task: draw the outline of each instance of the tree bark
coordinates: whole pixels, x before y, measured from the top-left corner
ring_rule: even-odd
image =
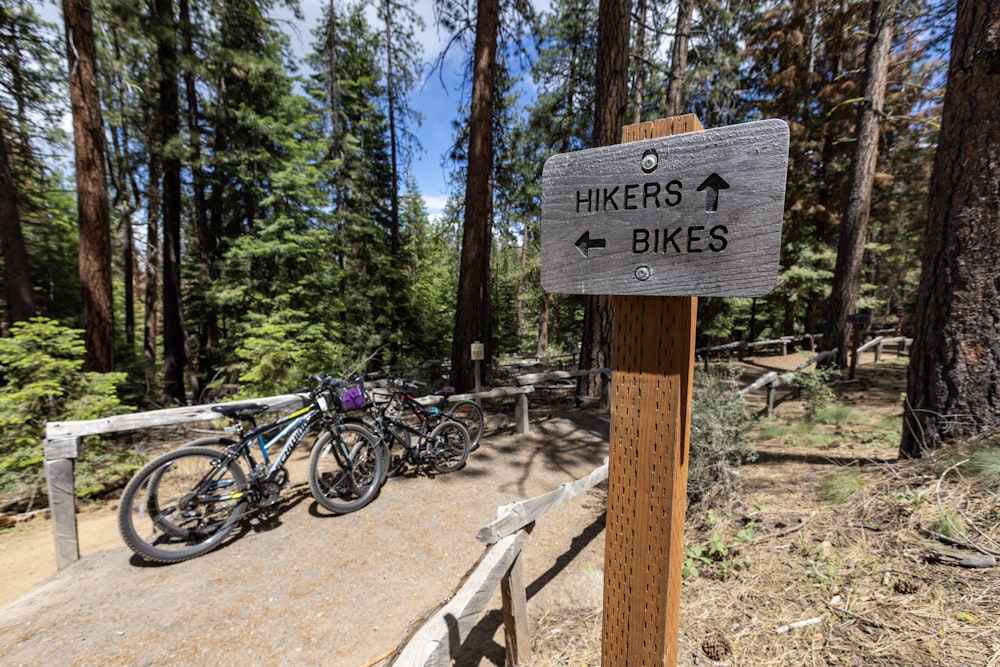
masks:
[[[2,244],[8,302],[8,319],[12,323],[29,319],[37,314],[27,260],[27,252],[20,219],[17,191],[10,166],[4,125],[0,125],[0,246]]]
[[[184,374],[186,355],[184,329],[182,321],[180,268],[181,200],[180,159],[171,152],[166,152],[162,159],[162,229],[163,235],[162,258],[162,280],[163,296],[162,307],[164,390],[168,397],[181,404],[186,404]],[[155,9],[159,28],[157,40],[157,57],[160,68],[159,101],[160,146],[165,149],[179,134],[179,120],[178,63],[176,47],[173,40],[177,35],[171,0],[156,0]]]
[[[478,340],[483,343],[487,364],[492,355],[491,326],[491,312],[489,294],[489,268],[492,233],[491,179],[493,159],[493,119],[495,68],[499,15],[499,0],[478,0],[474,54],[469,146],[463,234],[455,325],[452,352],[451,382],[460,392],[469,389],[473,383],[471,344]]]
[[[874,1],[871,8],[870,39],[866,55],[864,95],[856,133],[857,142],[849,183],[848,199],[838,242],[838,249],[823,341],[824,350],[838,349],[837,362],[842,367],[846,365],[850,341],[850,325],[846,319],[856,310],[860,285],[860,278],[878,154],[880,127],[883,114],[892,40],[894,3]]]
[[[630,16],[631,0],[601,0],[599,6],[594,141],[595,147],[619,144],[626,116]],[[580,369],[609,367],[611,360],[611,298],[603,295],[590,295],[586,299],[579,365]],[[595,374],[580,376],[577,388],[577,399],[600,396],[600,376]]]
[[[671,53],[670,70],[666,92],[665,117],[680,116],[682,100],[682,86],[684,71],[686,67],[694,4],[693,0],[679,0],[678,4],[676,28]]]
[[[151,364],[156,363],[157,353],[158,319],[160,296],[159,281],[160,251],[159,219],[161,214],[160,199],[160,186],[161,174],[159,158],[152,151],[149,157],[149,192],[147,208],[147,240],[144,290],[145,306],[143,349],[144,358]]]
[[[931,179],[929,208],[922,257],[923,267],[918,291],[901,450],[902,456],[917,457],[940,445],[1000,428],[1000,283],[996,269],[1000,256],[1000,153],[1000,115],[996,111],[996,100],[1000,98],[1000,70],[997,66],[997,55],[1000,51],[1000,5],[989,0],[959,0],[939,140]]]
[[[111,265],[112,261],[109,202],[105,178],[105,137],[100,102],[91,4],[89,0],[62,0],[73,123],[78,211],[79,243],[79,269],[82,287],[82,315],[85,345],[84,370],[109,373],[114,367],[114,327]]]

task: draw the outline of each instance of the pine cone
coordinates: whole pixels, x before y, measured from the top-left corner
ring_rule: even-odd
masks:
[[[900,578],[895,581],[893,587],[897,593],[909,595],[919,592],[920,588],[920,584],[918,581],[908,578]]]
[[[701,647],[705,655],[712,660],[719,662],[727,660],[732,657],[732,648],[730,643],[722,633],[717,630],[712,630],[703,641]]]

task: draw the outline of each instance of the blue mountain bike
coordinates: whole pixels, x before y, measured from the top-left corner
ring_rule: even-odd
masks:
[[[275,505],[289,478],[285,465],[294,450],[312,430],[320,429],[309,458],[309,487],[314,498],[325,509],[340,514],[356,511],[373,501],[385,476],[385,463],[377,437],[362,425],[341,420],[339,390],[348,384],[341,380],[317,376],[318,386],[309,392],[309,405],[273,423],[258,427],[254,418],[268,407],[260,404],[237,404],[217,406],[213,409],[232,420],[238,441],[217,438],[200,440],[159,457],[138,471],[124,490],[118,510],[118,524],[123,539],[134,552],[147,559],[163,563],[176,563],[204,554],[221,544],[249,509],[264,510]],[[274,456],[270,452],[279,442],[283,444]]]

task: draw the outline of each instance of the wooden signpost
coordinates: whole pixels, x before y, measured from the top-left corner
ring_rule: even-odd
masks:
[[[612,377],[602,663],[606,667],[676,664],[696,323],[697,295],[759,296],[770,291],[776,281],[788,146],[788,127],[779,120],[705,131],[696,116],[689,115],[623,127],[623,145],[552,157],[543,170],[542,281],[547,291],[613,295]]]

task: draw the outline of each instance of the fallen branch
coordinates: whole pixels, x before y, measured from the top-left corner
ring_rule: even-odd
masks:
[[[937,549],[931,549],[925,558],[928,562],[967,568],[989,568],[996,567],[997,563],[993,555],[987,554],[969,554],[962,552]]]
[[[813,618],[802,620],[778,627],[775,631],[776,634],[783,634],[793,629],[796,629],[820,623],[822,618],[818,617],[813,617]]]

